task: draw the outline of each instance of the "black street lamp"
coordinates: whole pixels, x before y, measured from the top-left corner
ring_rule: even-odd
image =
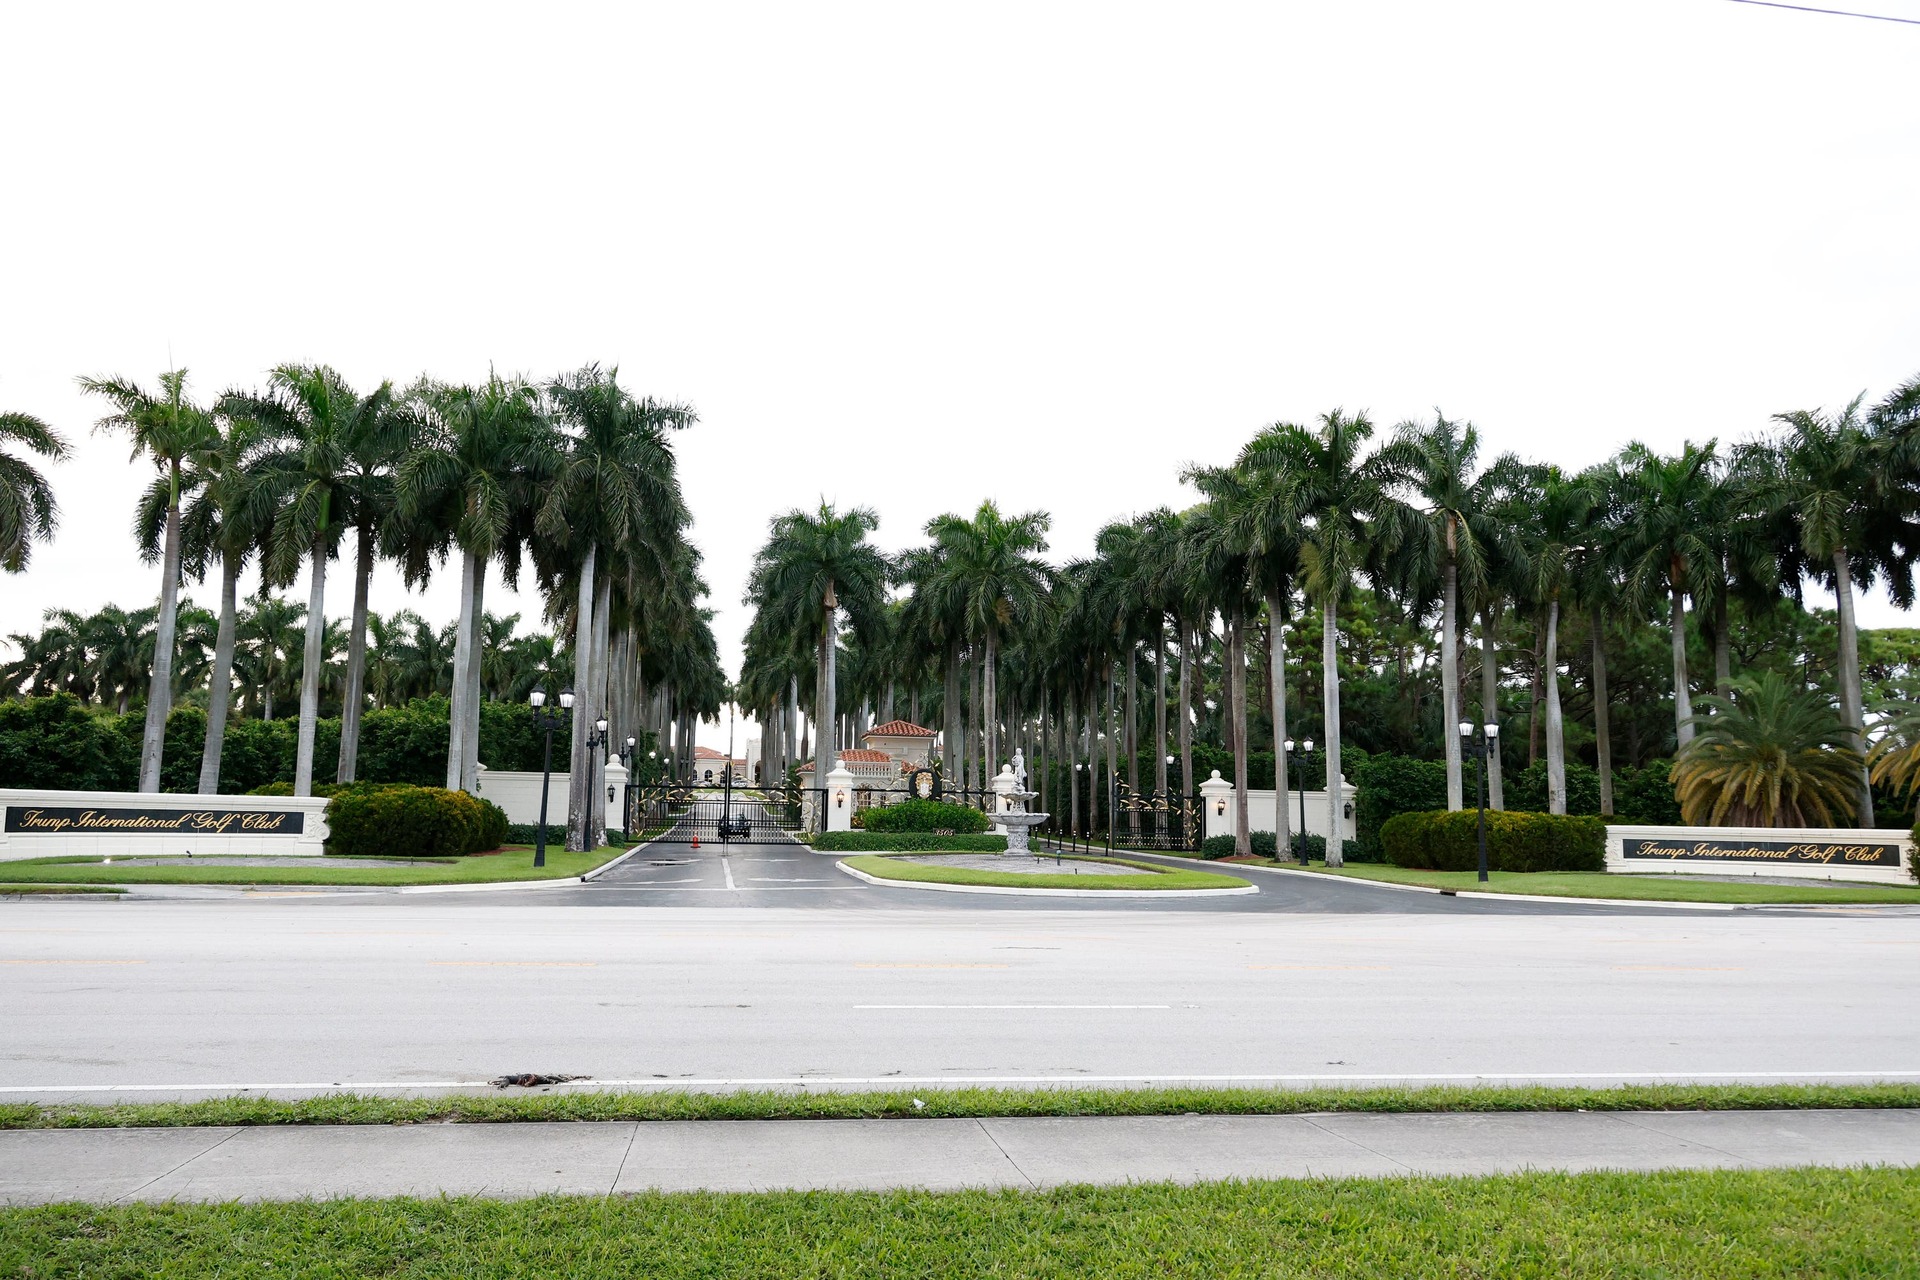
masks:
[[[569,723],[574,696],[570,689],[560,692],[558,710],[545,710],[546,696],[544,689],[536,688],[529,695],[534,726],[545,733],[543,757],[543,778],[533,867],[545,867],[546,838],[551,767],[551,751],[554,731]]]
[[[1312,752],[1314,744],[1310,738],[1299,744],[1303,748],[1301,761],[1293,768],[1298,796],[1300,818],[1296,845],[1298,861],[1304,869],[1309,863],[1306,824],[1306,810],[1304,798],[1304,757]],[[1291,738],[1284,741],[1284,749],[1291,756],[1297,744]]]
[[[1478,801],[1478,883],[1488,882],[1488,851],[1486,827],[1486,761],[1490,752],[1497,749],[1499,726],[1494,722],[1480,726],[1481,736],[1475,737],[1475,727],[1471,722],[1463,721],[1458,724],[1463,752],[1476,760],[1476,770]]]

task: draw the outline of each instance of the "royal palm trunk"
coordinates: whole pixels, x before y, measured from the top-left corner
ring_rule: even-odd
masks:
[[[566,848],[579,853],[595,846],[586,842],[591,817],[588,790],[591,783],[587,766],[587,740],[591,719],[586,710],[586,698],[579,686],[591,671],[597,556],[597,544],[589,544],[581,567],[576,600],[576,623],[574,637],[575,699],[570,728],[568,824]]]
[[[1236,813],[1235,846],[1237,855],[1251,854],[1248,803],[1248,751],[1246,681],[1243,624],[1241,613],[1236,610],[1230,620],[1227,641],[1231,714],[1235,728],[1234,775]]]
[[[1677,744],[1681,748],[1686,747],[1694,737],[1686,655],[1686,622],[1685,599],[1676,568],[1672,581],[1671,592],[1670,628]]]
[[[1863,699],[1859,661],[1856,614],[1850,570],[1850,554],[1843,548],[1834,554],[1835,591],[1839,625],[1838,672],[1842,698],[1842,711],[1855,749],[1865,753]],[[1874,823],[1874,810],[1870,782],[1863,763],[1858,796],[1857,819],[1860,826],[1870,828]]]
[[[1558,598],[1548,603],[1544,645],[1544,669],[1546,704],[1546,750],[1548,781],[1548,813],[1564,815],[1567,811],[1566,778],[1562,711],[1559,694],[1557,664],[1557,632],[1560,610]],[[1489,751],[1497,744],[1489,742]]]
[[[480,703],[481,699],[481,679],[484,661],[484,595],[489,558],[476,556],[473,570],[473,585],[465,692],[463,707],[464,726],[461,738],[462,752],[460,789],[473,794],[478,788]],[[604,652],[604,625],[600,632],[602,640],[597,649]],[[602,614],[596,610],[596,622],[602,622]],[[593,847],[601,843],[596,832]]]
[[[325,623],[324,610],[325,599],[326,539],[323,532],[316,535],[311,551],[311,575],[297,735],[294,796],[311,796]]]
[[[1594,707],[1595,740],[1601,816],[1614,816],[1613,777],[1607,683],[1607,663],[1604,641],[1604,617],[1595,609],[1590,616],[1592,655],[1592,691]]]
[[[165,523],[162,581],[148,702],[143,734],[138,789],[143,792],[158,792],[161,788],[161,772],[166,722],[171,709],[172,688],[171,683],[177,621],[177,598],[181,549],[178,471],[174,469]]]
[[[1331,867],[1343,865],[1343,824],[1341,788],[1341,744],[1336,604],[1330,599],[1323,603],[1323,676],[1326,749],[1325,758],[1325,788],[1328,805],[1328,833],[1326,841],[1326,864]]]
[[[236,646],[237,614],[237,589],[240,567],[240,557],[229,552],[222,552],[221,608],[209,687],[208,721],[198,791],[202,795],[217,795],[224,738],[231,700],[232,670]]]
[[[461,789],[464,757],[464,740],[467,722],[465,711],[468,669],[472,661],[472,621],[474,614],[474,577],[475,557],[470,550],[462,547],[460,607],[455,632],[455,649],[450,694],[449,746],[446,773],[446,790]],[[551,705],[558,709],[557,696]],[[550,691],[551,697],[559,691]]]
[[[353,782],[356,776],[358,739],[364,699],[365,664],[369,582],[373,566],[374,545],[371,530],[363,524],[357,531],[355,579],[347,668],[344,681],[341,735],[336,778],[339,783]]]
[[[1498,723],[1499,668],[1495,630],[1498,613],[1496,607],[1489,603],[1482,611],[1481,662],[1482,695],[1481,708],[1483,723]],[[1499,750],[1489,750],[1485,760],[1486,780],[1489,809],[1504,810],[1503,770]],[[1449,726],[1449,736],[1457,732],[1457,726]]]
[[[1273,723],[1276,855],[1282,852],[1290,845],[1289,811],[1286,801],[1288,789],[1287,754],[1283,746],[1287,735],[1285,700],[1285,634],[1281,620],[1281,602],[1278,594],[1268,594],[1265,601],[1269,621],[1268,632],[1270,690]]]
[[[1458,570],[1453,558],[1454,532],[1450,523],[1447,534],[1449,556],[1444,572],[1444,581],[1441,650],[1441,666],[1443,701],[1443,739],[1446,777],[1447,809],[1457,811],[1463,808],[1463,794],[1461,741],[1457,727],[1462,720],[1457,624]]]

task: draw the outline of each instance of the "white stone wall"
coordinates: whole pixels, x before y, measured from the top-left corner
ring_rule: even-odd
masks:
[[[1900,830],[1813,829],[1646,826],[1609,826],[1606,855],[1608,872],[1635,874],[1692,874],[1722,876],[1786,877],[1819,880],[1844,880],[1914,885],[1912,870],[1914,853],[1910,833]],[[1825,861],[1790,861],[1784,858],[1746,859],[1718,859],[1687,856],[1668,859],[1624,856],[1624,844],[1630,840],[1656,841],[1680,849],[1694,849],[1704,842],[1714,845],[1805,845],[1819,850]],[[1898,845],[1900,861],[1899,867],[1864,865],[1847,860],[1847,848],[1865,843]]]
[[[476,786],[476,794],[502,807],[511,823],[532,825],[538,823],[543,773],[528,771],[497,771],[482,767]],[[613,830],[622,827],[623,788],[626,778],[626,768],[616,761],[607,765],[606,776],[612,799],[606,799],[605,827]],[[548,825],[562,826],[566,823],[570,775],[566,772],[553,772],[548,780]]]
[[[1203,833],[1208,837],[1235,832],[1237,807],[1232,785],[1214,770],[1214,776],[1200,785],[1204,814]],[[1248,793],[1248,825],[1250,831],[1276,832],[1274,791],[1250,789]],[[1306,834],[1324,836],[1328,834],[1328,797],[1325,790],[1306,790],[1304,794],[1306,810]],[[1352,783],[1344,783],[1341,789],[1343,805],[1343,839],[1357,839],[1355,808],[1357,789]],[[1289,831],[1297,834],[1301,821],[1301,792],[1290,790],[1285,799]]]
[[[117,792],[0,789],[0,861],[62,856],[321,855],[326,834],[326,799],[262,796],[210,796]],[[303,816],[300,833],[268,833],[231,830],[224,834],[204,832],[29,832],[5,830],[14,811],[27,812],[38,808],[163,811],[167,813],[296,811]]]

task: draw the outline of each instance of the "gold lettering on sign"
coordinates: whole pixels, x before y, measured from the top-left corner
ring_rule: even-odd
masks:
[[[163,809],[23,808],[8,806],[5,810],[5,831],[36,834],[69,833],[190,833],[214,836],[246,833],[271,834],[296,834],[304,829],[304,814],[298,811],[190,809],[172,811]]]
[[[1864,843],[1849,841],[1718,842],[1707,838],[1684,843],[1655,839],[1622,839],[1622,858],[1641,860],[1779,862],[1800,865],[1825,865],[1837,860],[1848,863],[1893,866],[1900,866],[1900,847],[1894,843]]]

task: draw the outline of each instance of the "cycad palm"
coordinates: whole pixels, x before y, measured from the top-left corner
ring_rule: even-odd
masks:
[[[57,526],[58,508],[48,481],[31,463],[0,449],[0,569],[15,573],[24,571],[29,561],[33,542],[51,540]],[[0,444],[16,444],[51,461],[64,460],[70,451],[64,438],[43,420],[24,413],[0,412]]]
[[[137,788],[146,792],[159,791],[165,723],[171,706],[173,660],[181,561],[180,510],[188,459],[218,436],[211,414],[187,400],[185,390],[187,371],[181,368],[160,375],[158,392],[150,392],[122,378],[80,378],[82,390],[105,398],[116,411],[98,421],[97,430],[127,433],[132,439],[135,456],[145,454],[162,473],[167,485],[165,524],[161,550],[162,578],[154,652]]]
[[[1690,824],[1770,827],[1833,826],[1849,817],[1862,766],[1861,754],[1851,745],[1851,732],[1827,700],[1772,672],[1734,682],[1733,696],[1704,695],[1700,700],[1710,714],[1695,717],[1696,735],[1679,754],[1672,774],[1684,821]]]

